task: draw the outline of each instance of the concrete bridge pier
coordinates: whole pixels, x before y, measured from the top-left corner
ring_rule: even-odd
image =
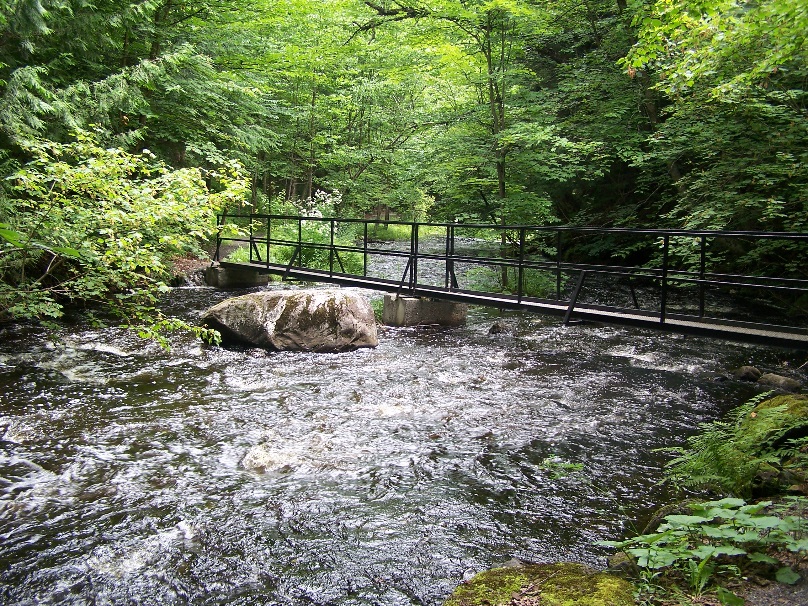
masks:
[[[206,268],[205,275],[205,282],[209,286],[225,289],[247,288],[267,285],[269,281],[269,275],[248,267],[244,268],[222,267],[218,265],[213,265]]]
[[[457,326],[465,323],[467,316],[468,304],[458,303],[450,301],[386,294],[384,300],[382,320],[385,325],[398,327],[434,324],[446,326]]]

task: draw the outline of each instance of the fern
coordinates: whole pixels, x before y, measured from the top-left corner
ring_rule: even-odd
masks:
[[[676,456],[666,465],[666,478],[680,488],[698,488],[745,498],[751,495],[758,473],[767,469],[777,473],[786,465],[791,468],[798,467],[808,460],[808,455],[804,451],[808,445],[808,438],[786,439],[790,432],[808,427],[808,420],[792,413],[786,404],[779,404],[777,398],[771,399],[772,391],[757,396],[731,412],[728,420],[702,424],[698,434],[688,439],[686,447],[665,449]],[[772,405],[764,405],[768,401]]]

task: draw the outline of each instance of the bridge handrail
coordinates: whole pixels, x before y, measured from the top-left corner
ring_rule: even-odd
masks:
[[[669,235],[675,237],[701,236],[712,237],[750,237],[756,239],[783,239],[808,240],[808,233],[802,232],[743,230],[667,229],[669,228],[636,228],[554,225],[516,224],[485,224],[454,222],[422,222],[391,219],[330,217],[320,217],[312,215],[294,215],[255,213],[244,214],[228,213],[216,216],[229,218],[268,219],[303,221],[346,223],[366,223],[372,225],[395,225],[427,227],[451,227],[467,229],[491,229],[505,231],[517,231],[523,229],[534,231],[587,232],[647,235]]]
[[[672,284],[689,284],[699,288],[699,318],[705,314],[705,292],[708,287],[729,288],[756,288],[785,293],[808,293],[808,278],[730,273],[713,270],[707,257],[708,246],[721,239],[775,240],[787,243],[808,243],[808,233],[792,232],[709,230],[603,227],[559,225],[514,225],[443,222],[422,222],[375,218],[351,218],[261,213],[225,213],[217,217],[217,225],[221,227],[228,221],[245,222],[250,235],[224,237],[219,233],[216,256],[218,261],[222,242],[229,241],[249,244],[250,262],[269,268],[272,247],[287,247],[295,250],[286,271],[294,267],[304,268],[300,258],[305,250],[327,251],[329,255],[329,275],[339,274],[335,267],[336,260],[345,275],[340,253],[356,253],[363,256],[363,276],[368,277],[368,259],[377,255],[405,259],[406,265],[400,283],[400,291],[430,286],[420,283],[418,277],[418,261],[440,262],[445,265],[444,288],[461,292],[455,273],[455,266],[470,264],[516,270],[515,295],[520,301],[528,296],[524,288],[524,277],[528,271],[540,270],[555,274],[556,300],[561,300],[562,276],[579,276],[579,283],[570,297],[570,310],[574,306],[586,275],[615,276],[628,280],[635,307],[639,308],[631,280],[652,280],[660,286],[660,323],[665,321],[668,295]],[[589,236],[595,234],[650,239],[643,245],[648,251],[657,246],[654,264],[591,263],[562,258],[562,242],[569,246],[569,237],[563,238],[564,234]],[[369,235],[369,227],[395,225],[409,227],[410,244],[399,251],[381,247]],[[455,245],[464,239],[455,235],[466,231],[489,231],[486,242],[499,248],[497,253],[474,255],[455,251]],[[445,231],[445,236],[430,234],[432,238],[445,237],[443,250],[427,252],[419,248],[419,232],[428,227],[430,232]],[[339,242],[337,236],[338,227],[347,224],[364,224],[364,234],[357,234],[354,243]],[[321,235],[324,241],[314,241],[303,237],[303,228],[308,222],[325,225]],[[555,237],[554,241],[544,241],[549,250],[556,249],[548,256],[529,249],[543,236]],[[274,232],[283,224],[288,229],[297,227],[297,238],[286,232],[277,236]],[[674,262],[684,251],[691,260],[683,268]],[[511,233],[506,245],[502,236],[506,232]],[[681,237],[694,242],[680,242]],[[647,258],[655,257],[649,252]]]

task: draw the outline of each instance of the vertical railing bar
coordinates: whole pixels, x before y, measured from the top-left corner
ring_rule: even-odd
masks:
[[[703,234],[700,238],[700,257],[699,290],[699,317],[703,319],[705,312],[705,282],[704,284],[706,265],[706,236]]]
[[[330,221],[330,237],[329,260],[329,275],[333,277],[334,263],[334,238],[335,222],[333,218]]]
[[[213,261],[220,261],[220,252],[222,240],[222,229],[224,225],[226,218],[226,210],[220,215],[217,214],[217,238],[216,249]]]
[[[270,252],[271,230],[271,215],[266,215],[266,222],[267,225],[266,230],[266,236],[265,259],[265,264],[268,269],[270,262]]]
[[[297,247],[298,257],[298,267],[301,268],[303,267],[302,262],[303,264],[302,245],[302,217],[298,217],[298,243]]]
[[[363,243],[363,277],[367,277],[368,265],[368,223],[366,219],[363,223],[364,238]]]
[[[557,301],[561,299],[560,295],[561,291],[561,237],[562,233],[561,230],[557,230],[556,233],[556,299]]]
[[[451,263],[450,274],[451,284],[452,288],[457,289],[459,288],[459,284],[456,276],[455,269],[455,262],[454,258],[455,254],[455,227],[454,223],[451,227],[450,252],[451,258],[452,256]]]
[[[667,291],[668,273],[669,251],[670,235],[665,233],[663,243],[663,255],[662,272],[661,291],[660,314],[660,324],[664,324],[665,320],[667,303]]]
[[[524,269],[524,258],[525,236],[525,227],[521,227],[520,230],[519,254],[518,275],[518,290],[517,295],[518,303],[521,305],[523,293]]]
[[[632,279],[630,273],[627,277],[627,280],[633,304],[635,309],[640,309],[636,293]]]
[[[450,234],[451,226],[447,224],[446,227],[445,245],[444,249],[445,253],[445,265],[444,288],[449,288],[450,282]]]
[[[253,249],[255,246],[254,242],[253,223],[253,216],[251,213],[248,217],[249,227],[249,262],[252,263],[253,259]]]
[[[413,263],[411,267],[411,288],[415,289],[418,279],[418,265],[419,243],[419,223],[412,223],[413,249]]]

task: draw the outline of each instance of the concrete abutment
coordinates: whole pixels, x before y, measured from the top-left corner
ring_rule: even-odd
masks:
[[[398,327],[435,324],[446,326],[458,326],[466,323],[468,304],[424,298],[385,294],[382,320],[385,325]]]

